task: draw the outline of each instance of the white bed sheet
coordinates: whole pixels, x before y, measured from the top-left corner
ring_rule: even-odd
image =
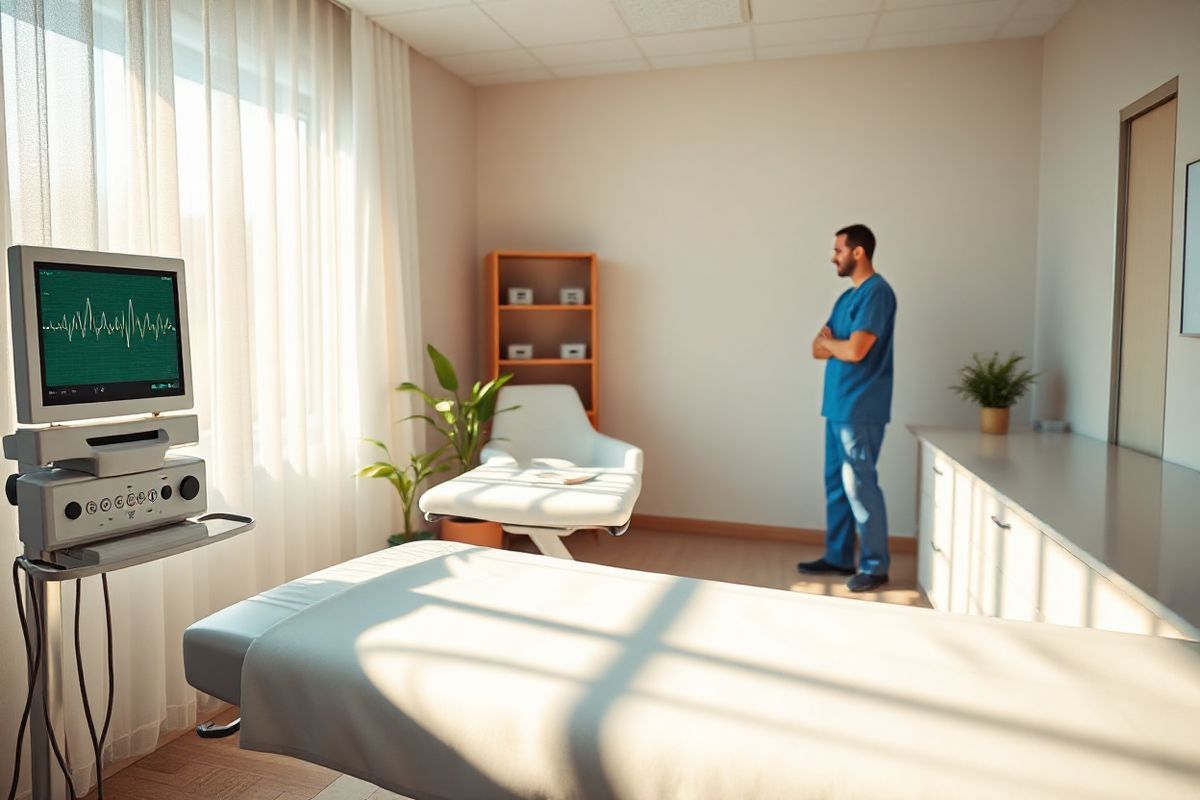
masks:
[[[417,543],[390,550],[413,564],[354,585],[274,625],[250,644],[242,674],[243,747],[303,757],[414,798],[987,798],[1100,798],[1200,796],[1200,654],[1193,645],[1173,640],[980,618],[686,579],[445,543]]]

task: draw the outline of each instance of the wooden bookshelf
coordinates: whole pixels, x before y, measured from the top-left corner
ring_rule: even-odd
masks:
[[[508,371],[514,375],[511,384],[565,384],[573,386],[578,392],[592,424],[598,428],[599,365],[597,319],[598,305],[596,257],[594,253],[516,251],[493,251],[485,257],[485,371],[490,379]],[[582,343],[587,346],[586,357],[581,359],[562,359],[559,346],[564,343]],[[577,287],[585,290],[584,304],[566,305],[561,303],[559,289]],[[530,288],[533,292],[533,304],[508,304],[508,288]],[[506,352],[509,344],[529,344],[533,347],[532,359],[507,359]]]

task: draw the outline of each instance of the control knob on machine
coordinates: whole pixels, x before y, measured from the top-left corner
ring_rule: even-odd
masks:
[[[199,494],[200,484],[197,478],[193,476],[187,476],[181,482],[179,486],[179,491],[182,497],[186,500],[192,500]]]
[[[65,514],[69,520],[73,520],[78,519],[82,513],[82,508],[78,502],[72,501],[65,506]]]

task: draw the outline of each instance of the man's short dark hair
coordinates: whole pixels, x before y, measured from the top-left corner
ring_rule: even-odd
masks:
[[[860,224],[853,224],[837,231],[835,235],[845,235],[847,246],[852,249],[861,245],[868,259],[872,259],[876,244],[876,239],[873,233],[867,226]]]

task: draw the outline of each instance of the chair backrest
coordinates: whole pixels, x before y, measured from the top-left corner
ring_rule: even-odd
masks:
[[[503,447],[523,464],[534,458],[552,458],[565,459],[581,466],[588,466],[593,456],[593,443],[595,432],[589,421],[577,391],[570,385],[510,385],[502,388],[498,396],[497,410],[519,405],[516,410],[500,413],[494,418],[491,439],[500,439]]]

